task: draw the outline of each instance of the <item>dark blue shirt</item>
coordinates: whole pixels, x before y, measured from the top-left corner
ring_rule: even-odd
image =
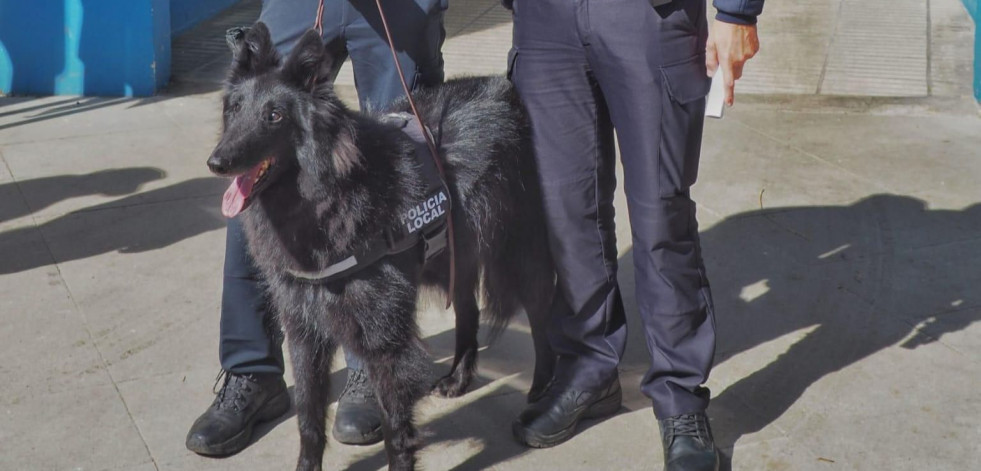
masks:
[[[726,22],[740,24],[756,24],[758,16],[762,13],[764,0],[713,0],[713,4],[718,11],[716,19]]]
[[[721,21],[739,24],[756,24],[758,16],[762,13],[764,0],[714,0],[713,4],[718,11],[716,18]],[[502,0],[503,5],[507,8],[511,10],[514,0]],[[660,4],[667,3],[671,0],[657,0],[651,4]]]

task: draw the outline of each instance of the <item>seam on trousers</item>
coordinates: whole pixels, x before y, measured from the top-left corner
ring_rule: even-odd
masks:
[[[614,281],[609,268],[606,264],[606,249],[601,226],[601,216],[599,192],[599,181],[598,174],[599,164],[602,157],[602,149],[600,144],[599,125],[599,110],[594,97],[594,109],[595,113],[593,115],[594,133],[596,145],[596,151],[594,154],[594,173],[593,177],[594,189],[594,202],[596,213],[596,228],[599,239],[602,257],[601,263],[606,274],[608,282]]]
[[[656,141],[655,157],[656,169],[656,179],[657,191],[655,195],[658,199],[663,199],[663,180],[662,176],[664,164],[662,160],[662,146],[665,132],[664,127],[664,122],[666,102],[671,100],[670,93],[666,92],[667,82],[664,76],[663,68],[659,68],[659,73],[661,81],[661,87],[660,94],[661,96],[657,126],[658,137]]]
[[[707,275],[707,270],[705,266],[702,254],[702,247],[700,237],[697,228],[697,209],[694,201],[689,198],[692,206],[689,218],[689,230],[694,227],[693,241],[695,239],[695,248],[696,258],[698,265],[698,271],[700,279],[699,295],[705,304],[706,314],[711,322],[713,331],[717,331],[714,304],[714,300],[711,294],[711,287]],[[716,348],[717,343],[713,341],[713,349]]]
[[[600,141],[599,126],[599,107],[594,98],[594,133],[596,145],[596,151],[594,155],[594,203],[596,210],[596,225],[601,251],[601,265],[606,273],[608,282],[612,284],[612,289],[617,291],[616,273],[606,264],[607,256],[605,242],[601,225],[601,215],[598,173],[603,156],[603,146]],[[613,369],[614,376],[618,375],[618,367],[623,355],[617,354],[617,349],[610,341],[608,336],[612,317],[609,309],[604,309],[602,315],[604,322],[604,334],[601,338],[616,359],[617,365]],[[607,106],[606,114],[609,114],[609,109],[604,96],[602,105]],[[600,96],[604,95],[597,81],[596,86],[599,90]],[[615,165],[615,150],[612,157]],[[616,179],[614,170],[613,178]],[[614,301],[607,299],[610,303]]]

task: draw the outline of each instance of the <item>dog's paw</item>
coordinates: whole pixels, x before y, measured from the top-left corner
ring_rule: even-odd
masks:
[[[298,460],[296,471],[322,471],[322,465],[320,464],[310,462],[306,460]]]
[[[469,381],[464,381],[452,374],[440,378],[434,385],[431,392],[435,395],[446,398],[453,398],[461,396],[465,394],[469,385]]]

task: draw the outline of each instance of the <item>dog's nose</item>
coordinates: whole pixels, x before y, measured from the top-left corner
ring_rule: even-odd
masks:
[[[219,158],[217,155],[213,155],[208,159],[207,164],[210,170],[214,173],[218,175],[223,175],[228,172],[229,164],[227,160]]]

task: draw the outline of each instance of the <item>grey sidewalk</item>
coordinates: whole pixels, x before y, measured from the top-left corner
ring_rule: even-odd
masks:
[[[881,2],[771,0],[761,24],[764,51],[748,68],[737,103],[724,120],[707,123],[699,182],[694,189],[720,330],[717,365],[711,377],[713,426],[734,470],[973,470],[981,455],[981,203],[981,119],[969,98],[972,25],[957,0],[895,1],[905,21],[868,21],[905,38],[915,28],[927,28],[904,48],[873,53],[887,60],[863,59],[868,43],[851,30],[844,12]],[[227,56],[221,36],[201,37],[203,29],[185,35],[180,75],[169,93],[145,100],[64,97],[0,99],[0,356],[0,470],[158,470],[289,469],[295,462],[299,441],[293,416],[262,428],[257,441],[240,455],[218,460],[199,457],[183,449],[186,428],[210,402],[217,361],[218,308],[224,224],[218,202],[226,182],[210,177],[204,163],[216,139],[220,114],[217,88]],[[594,424],[564,445],[546,450],[523,449],[510,438],[510,422],[522,407],[530,379],[531,343],[524,322],[514,324],[497,344],[481,352],[480,379],[467,396],[454,400],[426,399],[418,413],[427,435],[423,469],[581,470],[660,469],[661,453],[649,404],[636,387],[648,361],[637,319],[631,319],[631,338],[623,367],[625,406],[617,417]],[[502,72],[510,36],[509,16],[494,0],[451,0],[446,55],[448,74]],[[419,315],[438,373],[447,368],[453,342],[451,314],[431,307]],[[326,469],[380,470],[386,461],[381,446],[352,448],[330,442],[325,458]],[[623,195],[619,196],[621,275],[629,311],[634,311],[629,233]],[[211,23],[212,29],[254,18],[256,3],[246,3]],[[341,76],[338,90],[352,97],[351,77]],[[335,373],[335,395],[343,386]]]

